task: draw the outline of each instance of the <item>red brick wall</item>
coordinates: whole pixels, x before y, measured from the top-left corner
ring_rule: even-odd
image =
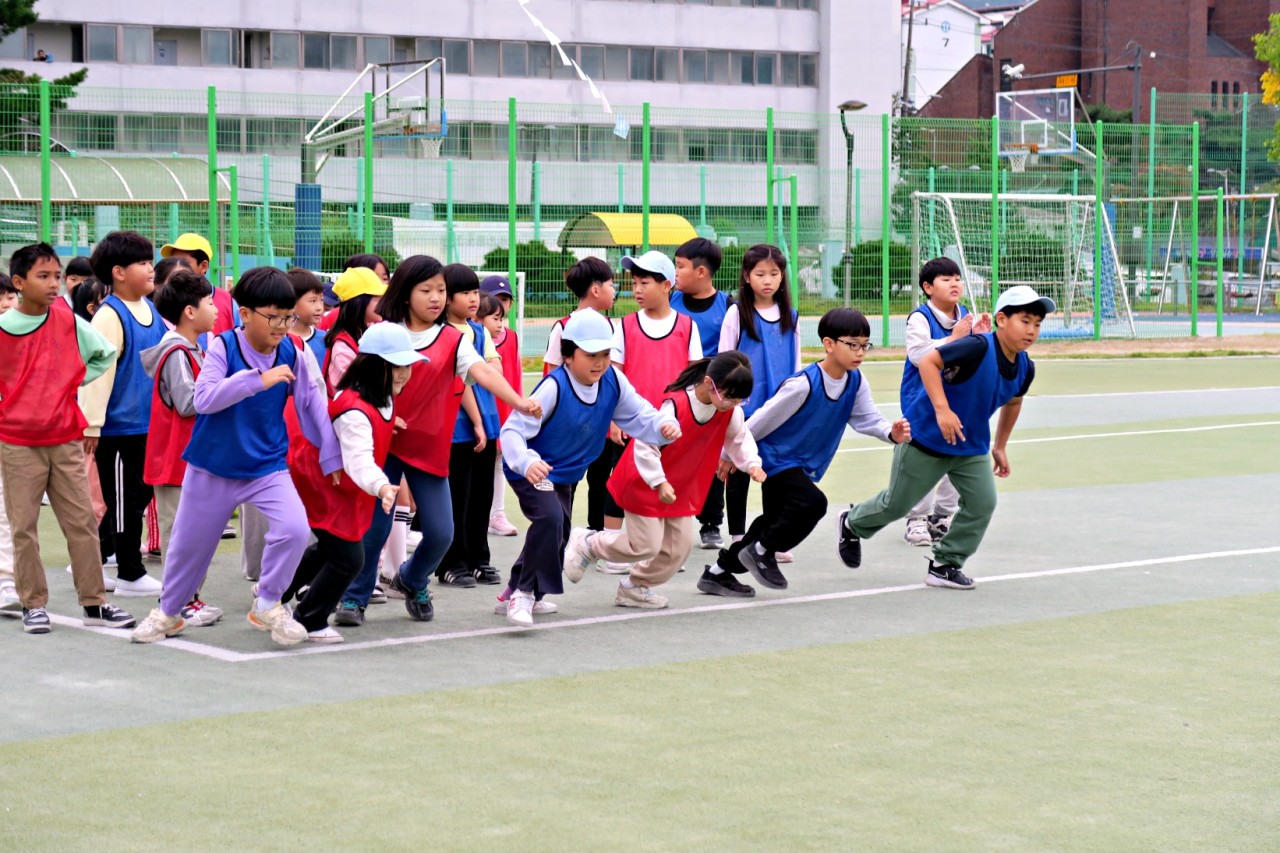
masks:
[[[993,63],[990,57],[976,54],[946,85],[941,93],[930,99],[918,113],[923,116],[931,118],[961,118],[990,117],[994,110]]]

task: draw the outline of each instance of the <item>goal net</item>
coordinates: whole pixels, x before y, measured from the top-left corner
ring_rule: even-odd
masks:
[[[1132,337],[1135,331],[1127,284],[1116,246],[1113,212],[1104,204],[1101,213],[1101,241],[1096,240],[1095,199],[1091,196],[1000,193],[994,206],[988,193],[913,193],[913,258],[916,268],[926,259],[947,256],[959,264],[971,307],[976,311],[990,311],[997,295],[990,292],[993,262],[993,233],[998,233],[998,284],[1001,291],[1015,285],[1028,285],[1058,302],[1059,314],[1046,319],[1042,334],[1047,337],[1091,336],[1096,319],[1104,335]]]

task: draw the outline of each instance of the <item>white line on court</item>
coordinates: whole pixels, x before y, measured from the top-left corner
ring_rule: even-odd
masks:
[[[1010,440],[1008,444],[1046,443],[1090,439],[1182,433],[1189,433],[1266,426],[1280,426],[1280,421],[1262,421],[1245,423],[1214,425],[1195,427],[1128,431],[1019,439]],[[893,449],[891,445],[839,449],[837,453],[888,451]]]
[[[929,589],[924,583],[902,585],[783,598],[732,602],[674,609],[631,612],[603,616],[539,623],[528,629],[509,626],[331,645],[304,645],[295,649],[246,653],[229,650],[177,638],[162,641],[160,645],[230,663],[240,663],[304,655],[335,653],[501,635],[546,631],[633,620],[834,601]],[[1264,554],[1280,553],[1280,546],[1210,552],[998,575],[977,579],[980,584],[1058,576]],[[84,627],[79,619],[51,615],[51,619],[57,624],[120,638],[128,638],[128,631]]]

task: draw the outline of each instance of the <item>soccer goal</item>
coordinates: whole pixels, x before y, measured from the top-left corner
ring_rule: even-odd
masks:
[[[993,208],[992,195],[980,193],[938,193],[918,192],[913,194],[913,261],[916,269],[927,258],[947,256],[959,264],[970,304],[974,311],[990,311],[996,295],[991,293],[994,234],[998,234],[998,282],[1001,289],[1026,284],[1057,301],[1061,316],[1048,318],[1043,333],[1047,338],[1092,335],[1095,317],[1104,335],[1133,337],[1136,333],[1127,287],[1114,236],[1114,216],[1105,204],[1101,210],[1101,242],[1096,241],[1095,198],[1091,196],[1000,193]]]

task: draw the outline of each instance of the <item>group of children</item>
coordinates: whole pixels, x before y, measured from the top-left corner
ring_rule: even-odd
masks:
[[[99,242],[68,302],[60,298],[61,261],[45,243],[19,249],[0,288],[0,450],[5,518],[12,529],[13,579],[7,576],[8,531],[0,524],[0,613],[19,615],[29,634],[51,629],[36,524],[45,494],[65,535],[86,624],[133,629],[134,642],[152,642],[219,621],[223,611],[201,600],[200,588],[233,512],[242,513],[245,576],[256,581],[246,621],[281,644],[343,642],[335,626],[361,626],[367,606],[395,596],[418,622],[434,618],[430,581],[461,588],[504,581],[491,561],[487,535],[515,535],[501,499],[509,485],[528,523],[525,542],[494,607],[510,624],[526,628],[591,567],[621,576],[613,600],[621,607],[664,608],[669,601],[655,590],[681,571],[695,544],[718,553],[695,583],[707,595],[754,597],[745,572],[766,589],[788,588],[780,567],[827,513],[827,499],[818,487],[848,427],[896,445],[888,489],[839,516],[838,554],[849,567],[861,565],[861,539],[906,516],[908,542],[934,542],[926,583],[960,589],[973,587],[962,568],[981,540],[995,505],[994,475],[1008,475],[1007,442],[1035,369],[1025,353],[1054,303],[1021,286],[1000,294],[992,320],[966,312],[959,268],[945,257],[928,262],[919,277],[927,303],[910,314],[899,420],[881,416],[858,369],[871,346],[869,321],[853,308],[833,308],[818,321],[821,360],[802,366],[798,314],[791,303],[786,259],[776,247],[760,244],[745,251],[736,298],[715,289],[721,250],[705,238],[688,241],[670,258],[656,250],[622,260],[638,310],[616,321],[608,318],[616,293],[611,267],[595,257],[577,262],[565,276],[579,307],[552,327],[543,379],[524,397],[517,339],[504,322],[514,297],[507,280],[417,254],[390,269],[378,256],[356,256],[329,291],[307,270],[251,269],[226,293],[205,279],[212,250],[197,234],[164,246],[159,270],[149,241],[133,232],[114,232]],[[142,564],[144,515],[154,498],[164,577],[151,577]],[[106,601],[106,592],[159,600],[142,622]],[[571,528],[576,486],[587,479],[587,528]],[[751,481],[761,485],[763,512],[746,527],[746,499]],[[100,522],[91,497],[90,470],[103,488]],[[106,556],[115,556],[115,578],[102,571]],[[994,439],[987,420],[1001,412]],[[720,534],[727,507],[729,540]]]

